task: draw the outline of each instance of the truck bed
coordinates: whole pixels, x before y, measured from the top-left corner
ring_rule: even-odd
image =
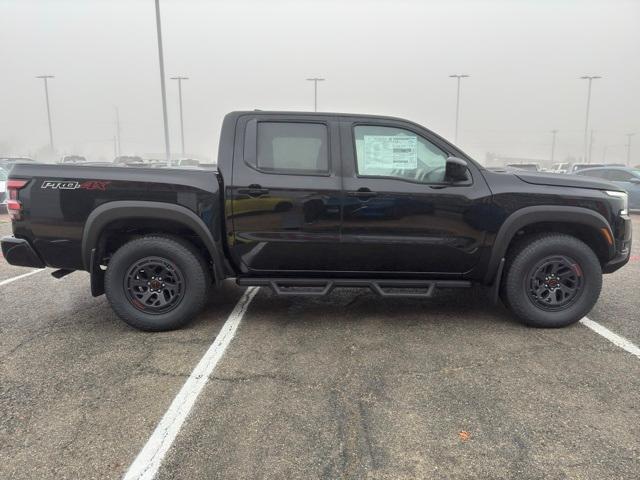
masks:
[[[14,236],[29,240],[46,265],[56,268],[75,269],[86,269],[86,262],[82,250],[82,238],[90,215],[95,209],[108,202],[161,202],[187,208],[203,220],[210,230],[219,230],[219,217],[214,213],[219,211],[219,190],[218,173],[214,170],[159,168],[111,167],[47,164],[16,164],[11,172],[11,179],[28,179],[29,183],[19,192],[22,209],[21,218],[14,223]]]

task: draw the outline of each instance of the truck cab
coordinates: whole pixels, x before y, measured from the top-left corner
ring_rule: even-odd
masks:
[[[476,164],[468,159],[461,178],[452,178],[458,166],[447,159],[462,154],[435,135],[410,122],[390,118],[317,115],[248,114],[231,117],[239,134],[233,159],[224,158],[220,165],[231,167],[223,176],[234,179],[224,187],[228,201],[226,226],[232,260],[242,275],[270,275],[300,272],[322,275],[395,275],[456,277],[472,269],[480,261],[486,226],[470,220],[469,212],[483,208],[491,193]]]

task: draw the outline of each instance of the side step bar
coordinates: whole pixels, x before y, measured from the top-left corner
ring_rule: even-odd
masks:
[[[469,281],[455,280],[407,280],[385,279],[357,279],[271,278],[242,277],[236,279],[236,283],[241,286],[259,286],[270,287],[276,295],[289,296],[323,296],[328,294],[336,288],[368,288],[373,292],[384,297],[410,297],[427,298],[432,297],[436,288],[469,288],[473,284]]]

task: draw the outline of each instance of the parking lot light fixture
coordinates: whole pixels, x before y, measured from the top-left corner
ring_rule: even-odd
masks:
[[[448,77],[457,79],[457,86],[456,107],[455,128],[454,139],[454,143],[457,143],[458,139],[459,114],[460,108],[460,93],[461,79],[471,77],[467,74],[453,74]]]

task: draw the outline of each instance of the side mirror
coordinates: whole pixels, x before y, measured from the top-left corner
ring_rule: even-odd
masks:
[[[462,159],[455,157],[448,157],[446,162],[445,175],[445,180],[452,183],[465,182],[470,180],[469,170],[466,161]]]
[[[630,178],[630,183],[636,184],[640,184],[640,178],[636,177],[631,179]]]

